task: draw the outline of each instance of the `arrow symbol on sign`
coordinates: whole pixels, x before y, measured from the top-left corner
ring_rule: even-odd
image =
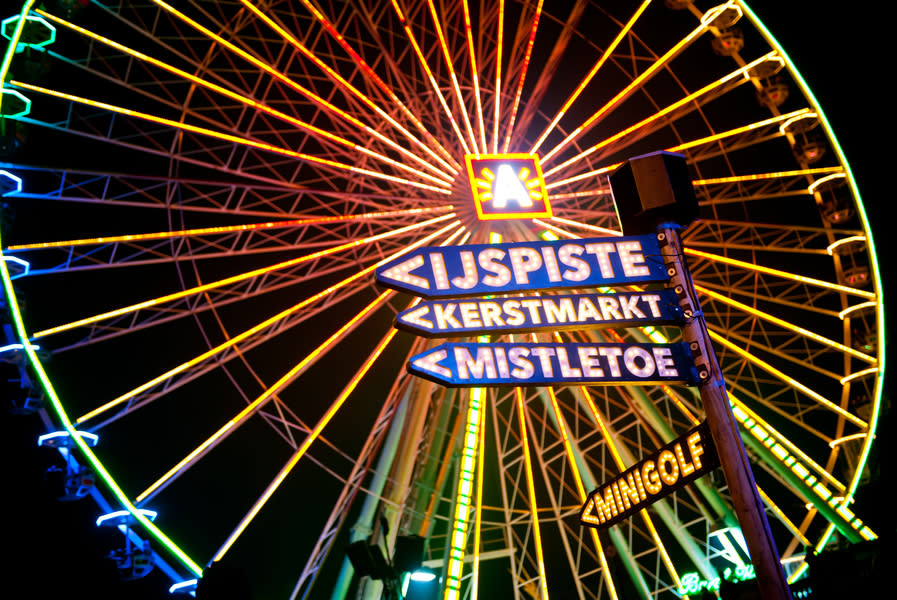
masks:
[[[438,364],[441,361],[447,358],[449,354],[445,348],[435,350],[426,354],[420,355],[411,360],[411,366],[425,372],[440,375],[445,378],[451,378],[452,374],[451,370]]]
[[[582,511],[580,518],[582,522],[597,525],[601,524],[602,522],[596,514],[595,509],[594,492],[588,496],[587,501]]]
[[[422,306],[415,309],[398,314],[398,320],[408,325],[429,330],[433,330],[433,323],[421,317],[429,313],[430,307],[428,306]]]
[[[417,255],[398,264],[382,271],[378,273],[378,277],[382,279],[389,279],[399,283],[403,284],[403,287],[409,286],[424,289],[429,289],[430,285],[427,279],[411,274],[410,272],[424,265],[424,257],[421,255]]]

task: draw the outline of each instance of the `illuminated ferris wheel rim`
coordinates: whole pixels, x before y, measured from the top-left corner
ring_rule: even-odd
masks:
[[[878,297],[877,318],[879,331],[884,331],[884,317],[880,302],[881,283],[871,232],[853,176],[829,125],[806,85],[796,72],[785,54],[752,13],[747,12],[754,24],[764,35],[780,56],[784,57],[788,67],[795,79],[801,86],[805,96],[814,104],[813,109],[818,115],[824,127],[828,138],[838,155],[839,162],[843,168],[862,221],[869,252],[873,262],[872,270],[875,289],[879,290]],[[41,364],[40,360],[31,345],[26,344],[23,349],[32,363],[54,406],[61,421],[74,439],[80,442],[80,436],[75,435],[75,427],[68,416]],[[90,448],[85,445],[81,449],[96,470],[106,478],[110,488],[122,504],[133,512],[137,509],[119,489]],[[28,339],[16,302],[8,270],[4,261],[3,273],[4,285],[13,312],[15,324],[22,340]],[[884,351],[882,335],[878,337],[878,382],[876,386],[875,409],[870,425],[870,431],[874,431],[881,394],[881,379],[884,373]],[[186,555],[178,554],[173,545],[169,547],[196,573],[200,573]],[[155,532],[161,540],[166,541],[165,535],[147,520],[144,524],[148,529]],[[867,436],[864,445],[863,453],[864,461],[868,454],[873,436]],[[859,482],[859,468],[848,492],[852,494]],[[3,66],[8,66],[10,54]],[[29,2],[22,14],[26,14]],[[135,513],[135,517],[140,520],[140,516]]]

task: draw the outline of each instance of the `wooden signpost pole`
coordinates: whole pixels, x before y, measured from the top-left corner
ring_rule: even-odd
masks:
[[[691,319],[683,327],[683,337],[690,345],[698,366],[699,390],[711,435],[716,446],[721,467],[730,491],[735,512],[748,546],[763,600],[788,600],[792,597],[779,560],[777,551],[757,488],[729,401],[724,379],[711,344],[705,320],[698,303],[687,266],[684,261],[678,227],[661,227],[658,231],[665,262],[670,270],[672,287],[687,298],[687,315]]]

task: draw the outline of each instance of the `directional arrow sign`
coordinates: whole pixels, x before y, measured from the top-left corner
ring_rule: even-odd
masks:
[[[493,334],[526,331],[547,331],[635,326],[645,324],[662,325],[683,323],[684,319],[675,291],[668,289],[651,292],[565,295],[484,299],[426,301],[397,315],[395,326],[426,337],[451,337],[484,333]]]
[[[607,528],[625,519],[634,513],[709,472],[719,466],[719,460],[708,426],[704,422],[619,475],[592,492],[580,512],[580,520],[582,524],[599,529]]]
[[[450,387],[489,386],[524,386],[578,384],[598,385],[680,383],[697,384],[697,377],[693,359],[687,344],[626,344],[553,343],[461,343],[448,342],[412,357],[407,366],[411,373]]]
[[[539,241],[502,244],[420,248],[377,269],[377,281],[382,285],[427,298],[477,296],[505,293],[519,290],[581,288],[666,281],[668,277],[655,235],[638,236],[556,241]]]

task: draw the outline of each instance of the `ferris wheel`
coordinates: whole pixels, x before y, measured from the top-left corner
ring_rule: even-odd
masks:
[[[796,582],[806,570],[806,555],[840,539],[855,542],[877,538],[852,500],[862,480],[880,410],[884,359],[881,283],[870,226],[850,168],[820,107],[783,50],[743,2],[644,1],[640,3],[394,0],[92,3],[58,0],[40,8],[30,0],[1,23],[8,45],[2,72],[0,187],[3,196],[2,273],[9,310],[2,357],[22,374],[21,412],[40,411],[49,428],[41,442],[66,452],[70,497],[91,496],[113,515],[103,522],[125,530],[125,546],[113,558],[133,578],[158,567],[186,591],[210,564],[241,564],[261,597],[323,598],[378,597],[385,578],[362,578],[346,547],[372,541],[396,562],[410,539],[447,597],[672,597],[750,575],[724,479],[706,476],[602,534],[581,528],[577,515],[589,492],[702,421],[700,396],[684,385],[449,389],[407,373],[409,358],[439,343],[395,330],[394,317],[417,301],[374,282],[377,268],[423,247],[622,235],[607,177],[629,158],[663,150],[684,155],[699,203],[699,218],[682,232],[684,249],[786,573]],[[533,161],[511,181],[526,188],[536,173],[546,207],[505,220],[484,217],[470,160]],[[676,327],[533,333],[539,341],[676,341]]]

